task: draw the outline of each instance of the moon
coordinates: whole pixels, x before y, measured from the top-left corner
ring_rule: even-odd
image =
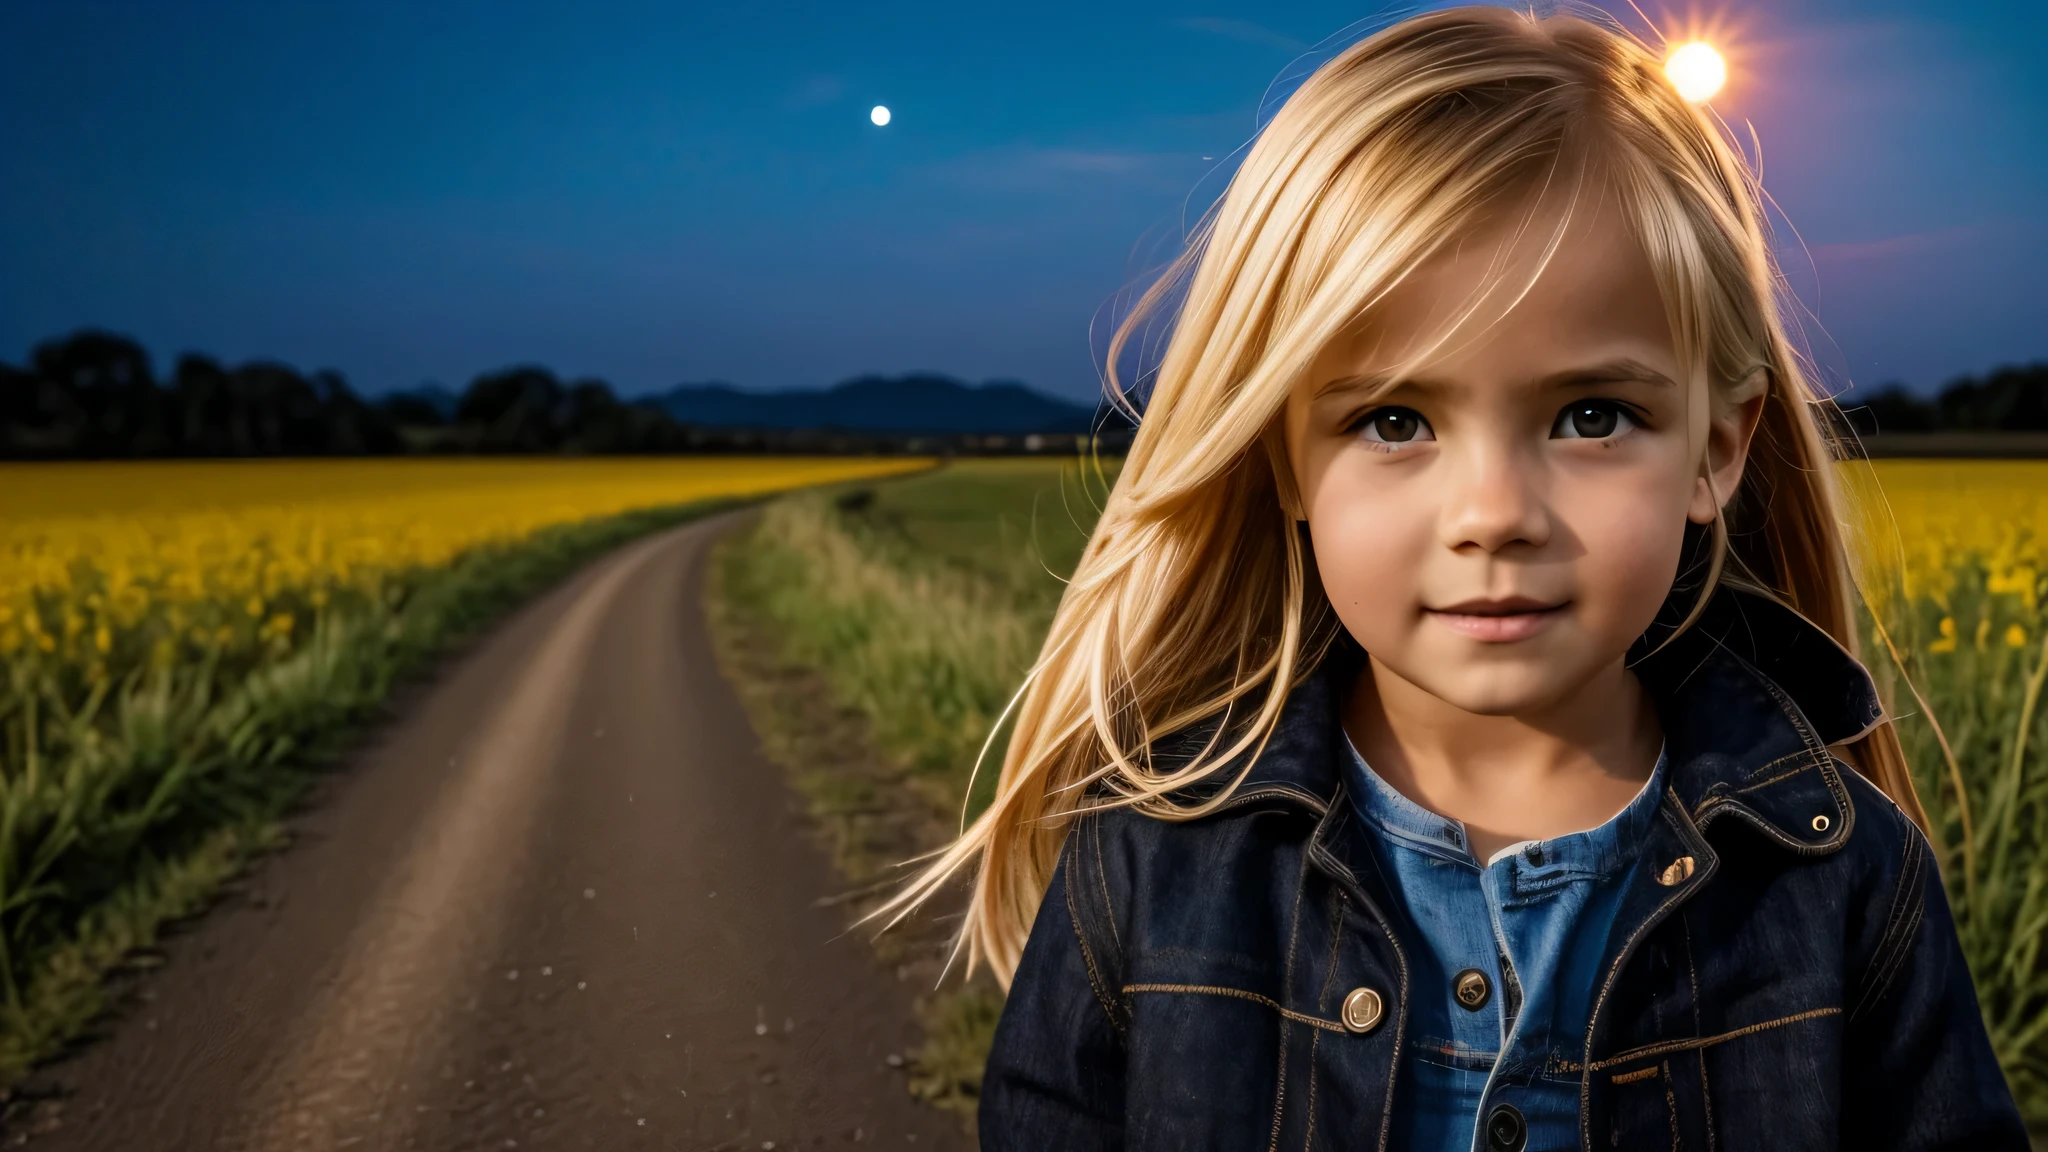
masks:
[[[875,105],[870,112],[870,119],[875,126],[885,126],[890,123],[892,116],[890,109],[882,105]]]
[[[1709,99],[1721,89],[1727,78],[1726,62],[1718,51],[1705,41],[1691,41],[1680,46],[1671,53],[1665,65],[1666,74],[1683,98],[1695,104]]]

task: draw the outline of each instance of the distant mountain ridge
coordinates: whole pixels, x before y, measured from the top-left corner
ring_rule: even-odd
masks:
[[[702,427],[791,429],[818,428],[871,432],[930,434],[955,433],[974,434],[1087,433],[1095,426],[1096,408],[1043,394],[1015,381],[989,381],[977,386],[937,374],[913,374],[897,377],[861,376],[827,388],[748,393],[726,383],[684,384],[637,402],[663,411],[681,423]]]

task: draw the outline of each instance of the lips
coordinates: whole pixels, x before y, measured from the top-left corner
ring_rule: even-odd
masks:
[[[1521,596],[1496,600],[1470,600],[1441,608],[1424,609],[1430,617],[1455,632],[1474,640],[1491,643],[1504,643],[1528,639],[1538,634],[1563,616],[1569,603],[1547,602]]]

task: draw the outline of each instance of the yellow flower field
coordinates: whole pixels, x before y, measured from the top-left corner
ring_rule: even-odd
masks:
[[[141,662],[164,666],[212,649],[287,650],[316,614],[338,598],[390,596],[392,580],[439,567],[469,548],[515,542],[542,528],[644,508],[898,472],[926,465],[915,459],[710,457],[667,459],[239,461],[0,465],[0,658],[48,660],[71,665],[95,681]]]
[[[1988,593],[2010,597],[2030,615],[2039,613],[2041,576],[2048,571],[2048,461],[1887,460],[1845,467],[1846,486],[1864,533],[1860,548],[1871,566],[1871,598],[1888,601],[1889,594],[1903,594],[1905,600],[1947,603],[1954,591],[1959,565],[1974,560],[1987,566]]]
[[[1871,613],[1866,619],[1866,661],[1890,701],[1930,824],[1936,853],[1994,1049],[2025,1112],[2035,1124],[2048,1123],[2048,969],[2041,950],[2048,941],[2048,711],[2042,707],[2048,664],[2048,622],[2042,610],[2048,563],[2048,462],[1890,460],[1845,466]]]

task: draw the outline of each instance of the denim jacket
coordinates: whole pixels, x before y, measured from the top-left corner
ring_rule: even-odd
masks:
[[[1577,1058],[1551,1057],[1579,1083],[1578,1147],[1599,1150],[2028,1149],[2027,1137],[1990,1046],[1929,843],[1905,813],[1828,749],[1867,730],[1882,714],[1867,672],[1821,631],[1770,602],[1723,589],[1699,623],[1635,667],[1656,701],[1670,758],[1664,794],[1604,949],[1590,1017]],[[1196,821],[1165,821],[1117,808],[1073,821],[1011,987],[987,1066],[979,1118],[983,1149],[1387,1149],[1396,1076],[1411,1038],[1408,1021],[1412,984],[1417,931],[1401,914],[1345,790],[1339,706],[1363,655],[1346,636],[1290,692],[1277,728],[1225,806]],[[1160,759],[1191,755],[1214,732],[1197,727],[1154,748]],[[1482,1145],[1516,1149],[1506,1132]]]

